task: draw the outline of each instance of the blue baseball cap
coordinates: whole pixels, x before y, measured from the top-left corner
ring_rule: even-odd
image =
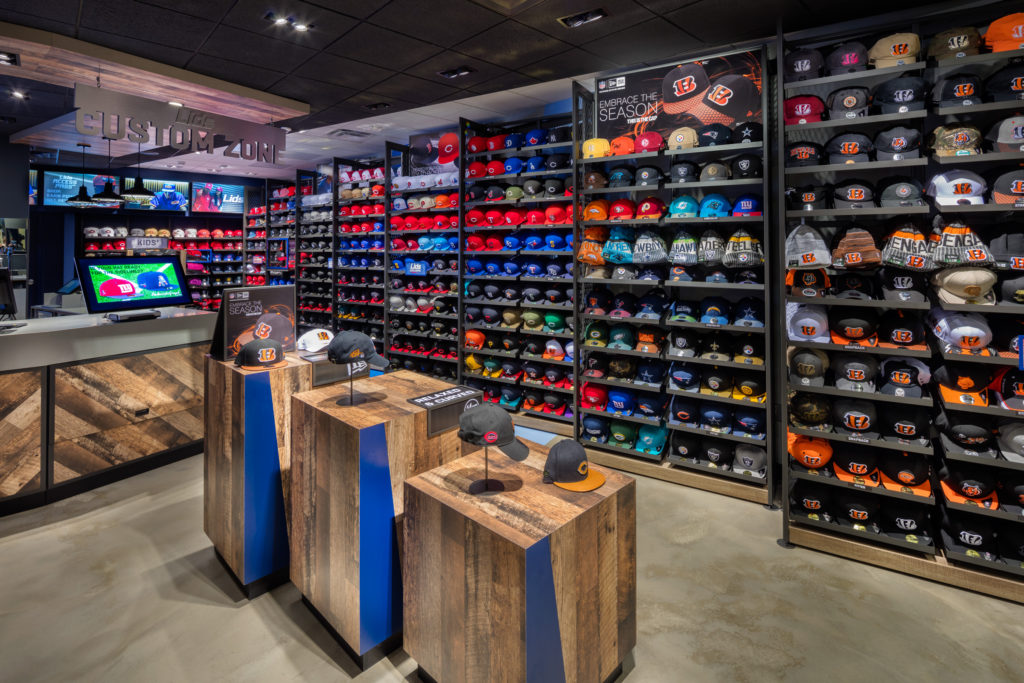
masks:
[[[644,360],[637,365],[636,381],[651,384],[660,384],[664,378],[666,373],[666,368],[660,361],[648,360]]]
[[[670,321],[693,322],[697,322],[697,306],[691,302],[681,301],[677,300],[672,303],[671,308],[671,313],[668,319]]]
[[[523,392],[522,388],[513,386],[506,386],[501,389],[501,398],[498,405],[507,406],[513,408],[517,408],[522,400],[523,396]]]
[[[717,269],[712,269],[705,272],[705,282],[718,283],[726,283],[730,282],[728,274],[724,269],[716,268]]]
[[[700,372],[682,363],[673,363],[670,369],[669,373],[671,388],[677,390],[691,393],[695,393],[699,392],[701,377]]]
[[[544,161],[543,157],[537,156],[528,158],[526,165],[526,170],[529,172],[541,171],[544,170]]]
[[[750,296],[739,301],[735,306],[733,325],[761,328],[765,327],[764,318],[764,302]]]
[[[743,408],[738,408],[734,414],[733,433],[737,435],[748,436],[758,439],[763,439],[765,436],[765,415],[764,411],[754,410]]]
[[[717,193],[713,193],[705,196],[701,201],[699,207],[699,217],[728,217],[732,209],[730,202],[725,196]]]
[[[583,429],[581,435],[583,439],[604,443],[608,442],[609,432],[609,424],[608,420],[597,416],[587,415],[582,420]]]
[[[522,239],[526,248],[530,250],[541,250],[544,246],[545,243],[543,238],[539,234],[530,232],[524,235]]]
[[[384,244],[382,240],[377,239],[373,241],[371,245],[373,249],[382,249],[384,248]]]
[[[664,273],[658,269],[653,267],[646,267],[639,272],[637,279],[642,280],[660,281],[660,280],[664,279]]]
[[[665,447],[668,436],[668,432],[667,428],[651,425],[642,425],[639,430],[636,446],[636,450],[654,455],[661,455]]]
[[[667,304],[667,297],[664,291],[659,289],[653,289],[642,296],[638,301],[639,308],[635,317],[651,319],[659,319],[664,312]]]
[[[504,273],[508,275],[516,275],[520,272],[520,268],[519,264],[512,260],[505,260],[502,267]]]
[[[546,238],[546,249],[552,251],[559,251],[563,249],[565,245],[565,240],[559,235],[555,233],[549,233]]]
[[[631,391],[618,389],[609,389],[608,394],[608,399],[607,412],[617,413],[626,416],[632,416],[636,405],[636,400],[634,395]]]
[[[391,265],[391,269],[400,271],[404,272],[405,268],[404,260],[400,259],[393,259]],[[339,262],[343,265],[348,265],[349,261],[348,257],[339,256]]]
[[[554,277],[560,276],[562,273],[562,266],[556,261],[551,261],[545,265],[545,271],[546,275]]]
[[[528,261],[524,264],[523,268],[528,276],[540,276],[544,273],[544,269],[539,262],[535,261]]]
[[[363,239],[359,241],[359,247],[362,249],[369,249],[371,242],[367,239]]]
[[[470,274],[474,274],[482,272],[484,269],[483,263],[477,259],[470,259],[466,261],[466,272]]]
[[[525,146],[534,146],[544,144],[547,138],[546,132],[542,129],[533,129],[526,133],[524,140]]]
[[[700,307],[701,315],[700,322],[705,323],[721,325],[725,325],[729,324],[729,303],[725,300],[719,297],[708,297],[701,301]]]
[[[519,249],[521,246],[520,233],[512,233],[504,237],[503,242],[504,248],[512,250]]]
[[[501,274],[502,270],[501,265],[499,261],[492,259],[490,259],[484,262],[483,268],[486,273],[492,275],[497,275]]]
[[[368,267],[369,265],[369,260],[364,257],[359,259],[359,265],[362,267]]]
[[[505,174],[517,174],[523,171],[523,163],[521,159],[514,157],[505,160]]]
[[[451,249],[451,243],[449,239],[442,236],[438,236],[433,239],[433,244],[434,250],[439,251],[447,251]],[[456,242],[457,245],[457,239]]]
[[[573,242],[573,236],[572,232],[570,232],[566,234],[565,239],[565,244],[570,247],[572,246]]]
[[[691,399],[679,396],[675,396],[672,400],[669,417],[669,423],[680,424],[696,425],[698,418],[698,403]]]
[[[664,394],[656,394],[644,392],[638,397],[636,414],[647,417],[662,417],[668,402],[668,396]]]
[[[174,184],[170,182],[165,182],[162,186],[162,191],[167,192],[172,192],[176,190],[176,188]]]
[[[697,217],[699,212],[699,204],[691,195],[683,195],[673,199],[669,206],[669,217],[675,218],[678,217]]]
[[[752,194],[744,194],[738,197],[733,207],[732,216],[762,216],[762,200],[760,196]]]
[[[453,251],[457,251],[459,246],[459,242],[458,237],[454,236],[447,237],[448,245],[448,250]]]
[[[505,136],[504,142],[504,146],[506,149],[513,148],[517,148],[523,146],[524,139],[522,134],[518,133],[512,133]]]
[[[574,342],[570,341],[564,345],[565,356],[565,360],[569,361],[573,360],[574,356]]]
[[[720,433],[730,433],[732,424],[733,414],[731,410],[716,404],[707,403],[701,406],[700,417],[701,428]]]
[[[611,309],[613,301],[611,292],[604,288],[593,288],[585,294],[585,313],[597,315],[607,315]]]

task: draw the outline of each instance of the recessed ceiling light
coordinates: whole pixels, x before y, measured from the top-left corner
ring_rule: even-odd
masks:
[[[281,26],[290,23],[291,20],[287,17],[279,15],[277,15],[272,12],[268,12],[268,13],[264,15],[264,19],[274,24],[274,25]]]
[[[292,27],[295,31],[304,32],[309,30],[310,26],[304,23],[299,22],[293,23]]]
[[[467,66],[461,66],[453,69],[438,72],[438,74],[447,79],[452,79],[467,75],[473,72],[474,70]]]
[[[20,65],[20,58],[18,54],[10,52],[0,52],[0,66],[16,66]]]
[[[246,175],[251,176],[255,175],[254,172],[250,172],[252,171],[248,172],[247,171]]]
[[[607,17],[609,15],[602,8],[596,9],[560,18],[557,21],[569,29],[577,28],[584,25]]]
[[[177,107],[182,107],[183,105],[182,103],[175,101],[168,101],[167,103],[172,106]]]
[[[29,98],[24,92],[16,90],[11,90],[11,96],[16,99],[24,100]]]

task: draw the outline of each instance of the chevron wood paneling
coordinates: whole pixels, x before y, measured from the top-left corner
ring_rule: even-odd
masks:
[[[0,498],[41,490],[42,485],[41,431],[42,423],[42,370],[37,370],[0,374]]]

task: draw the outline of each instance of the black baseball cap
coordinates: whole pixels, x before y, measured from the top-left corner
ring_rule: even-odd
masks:
[[[821,164],[824,156],[824,151],[821,145],[811,142],[797,141],[788,144],[786,148],[786,156],[785,165],[791,167],[808,166]]]
[[[270,338],[258,338],[249,342],[242,347],[235,359],[235,364],[246,370],[260,370],[287,366],[287,361],[285,357],[282,344],[277,340]]]
[[[873,143],[869,137],[860,133],[844,133],[835,136],[829,140],[825,148],[828,153],[828,164],[844,164],[858,162],[866,162],[871,160],[871,155],[874,150]]]
[[[788,207],[792,210],[819,210],[829,208],[829,192],[827,187],[823,185],[807,185],[800,187],[791,187],[786,189],[786,196]]]
[[[555,444],[550,450],[543,471],[543,482],[571,491],[592,491],[605,484],[605,477],[603,473],[590,468],[585,449],[578,442],[571,440],[564,440]]]
[[[897,126],[878,133],[874,141],[876,159],[880,161],[887,160],[902,160],[920,157],[921,131],[901,126]]]
[[[529,454],[529,448],[516,438],[511,415],[500,406],[484,403],[467,410],[460,416],[458,437],[468,443],[480,446],[495,446],[513,460],[522,462]]]
[[[856,72],[866,70],[868,61],[868,52],[864,45],[856,41],[851,41],[837,46],[829,53],[825,61],[829,76]]]
[[[984,86],[980,77],[969,73],[957,73],[944,78],[935,86],[932,96],[933,101],[941,106],[972,105],[982,103],[983,90]]]
[[[904,76],[888,80],[877,86],[874,92],[874,103],[878,105],[882,114],[901,113],[914,110],[921,110],[925,108],[928,85],[926,81],[920,77]]]
[[[929,546],[933,544],[932,538],[933,532],[929,506],[895,500],[886,500],[880,510],[879,525],[883,533],[892,538],[912,543],[918,543],[924,546]]]
[[[927,290],[927,282],[926,275],[915,271],[910,271],[886,266],[881,269],[880,276],[882,287],[883,298],[887,300],[909,302],[922,302],[926,301],[925,291]]]
[[[731,143],[736,144],[762,141],[763,137],[763,127],[761,123],[750,121],[736,123],[732,131]]]
[[[730,165],[733,178],[753,178],[762,177],[763,173],[763,164],[760,156],[753,154],[743,154],[733,159]]]
[[[820,77],[825,62],[820,52],[815,49],[797,49],[786,54],[784,58],[784,82],[808,80]]]
[[[327,347],[328,358],[332,363],[347,364],[364,361],[377,368],[383,369],[389,366],[388,361],[378,354],[372,340],[364,333],[348,330],[338,333]]]
[[[699,147],[722,145],[731,143],[732,133],[731,129],[723,124],[719,123],[713,123],[699,129],[698,134]]]
[[[689,182],[696,181],[700,175],[700,167],[694,162],[685,161],[673,164],[668,171],[672,182]]]

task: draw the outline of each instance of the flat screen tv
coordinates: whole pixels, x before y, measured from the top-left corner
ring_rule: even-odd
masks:
[[[76,258],[76,265],[87,308],[91,314],[187,304],[191,303],[180,261],[171,255],[151,257],[111,258]]]
[[[120,182],[119,177],[104,175],[75,173],[51,171],[44,171],[43,176],[43,203],[47,206],[66,206],[68,199],[75,196],[78,192],[84,177],[86,189],[90,196],[102,191],[106,182],[111,181],[115,192],[119,192]],[[107,205],[97,204],[92,208],[116,208],[116,204]],[[33,194],[34,183],[30,172],[30,204]]]
[[[123,208],[130,209],[169,211],[185,212],[189,207],[189,183],[185,181],[177,181],[154,179],[143,179],[143,186],[154,193],[154,197],[147,201],[140,202],[126,201]],[[128,180],[129,185],[135,181]]]
[[[223,184],[192,182],[192,213],[210,213],[241,214],[244,210],[244,195],[245,187],[240,185],[227,185]]]

